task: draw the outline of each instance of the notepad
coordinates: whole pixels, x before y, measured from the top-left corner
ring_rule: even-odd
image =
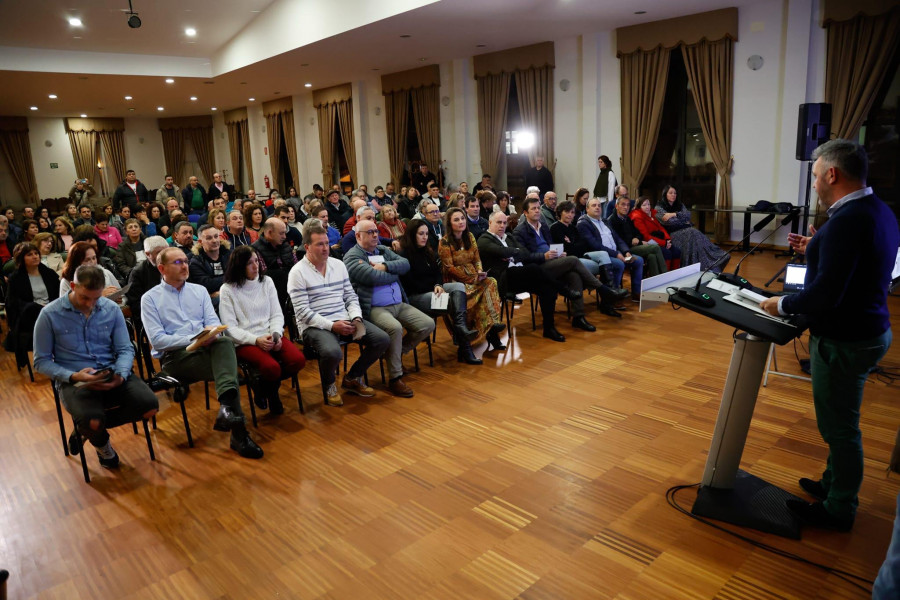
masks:
[[[449,298],[450,294],[445,292],[439,295],[435,294],[432,295],[431,306],[431,310],[437,310],[444,311],[448,310],[449,302]]]

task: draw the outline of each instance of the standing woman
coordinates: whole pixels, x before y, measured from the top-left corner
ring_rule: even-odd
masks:
[[[456,281],[465,284],[467,300],[467,326],[478,331],[478,335],[472,342],[477,343],[486,338],[492,348],[499,350],[505,349],[498,335],[505,327],[500,318],[500,300],[496,280],[483,271],[480,256],[474,236],[468,231],[466,213],[459,208],[451,207],[445,215],[445,234],[440,240],[438,249],[444,280],[448,282]]]
[[[420,219],[413,219],[409,223],[401,241],[401,253],[409,261],[410,270],[400,278],[411,305],[431,316],[438,315],[431,307],[433,298],[445,294],[449,294],[448,313],[443,316],[452,323],[451,331],[458,347],[458,361],[476,365],[483,363],[473,354],[470,341],[479,335],[478,330],[469,330],[466,324],[467,307],[466,286],[458,282],[443,283],[441,264],[428,242],[429,232],[427,224]]]
[[[57,246],[57,251],[68,251],[73,243],[73,227],[72,222],[65,217],[57,217],[53,222],[54,228],[54,232],[59,242]]]
[[[260,271],[260,258],[253,246],[243,245],[231,252],[220,291],[219,313],[222,324],[228,326],[227,335],[236,341],[236,357],[251,364],[259,373],[260,377],[255,386],[255,404],[263,409],[268,408],[271,415],[281,415],[284,411],[279,395],[280,381],[296,374],[305,364],[305,356],[289,339],[284,338],[284,318],[273,281]]]
[[[674,246],[678,247],[682,254],[682,266],[687,266],[699,262],[703,271],[711,267],[716,261],[721,261],[711,270],[719,274],[731,258],[723,250],[711,242],[706,235],[693,227],[691,219],[691,211],[678,199],[676,189],[670,185],[665,185],[660,201],[656,207],[656,218],[670,235]]]
[[[254,203],[244,205],[243,211],[245,227],[249,230],[251,230],[256,233],[256,237],[258,238],[261,231],[262,225],[265,219],[264,212],[262,205]]]
[[[605,155],[598,156],[598,165],[600,170],[593,192],[593,196],[599,198],[606,209],[608,199],[612,201],[615,197],[615,189],[618,184],[614,173],[612,172],[610,159]],[[606,211],[604,211],[604,216],[607,216]]]

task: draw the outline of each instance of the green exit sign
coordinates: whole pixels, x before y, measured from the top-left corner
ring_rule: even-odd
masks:
[[[58,163],[50,163],[50,168],[53,169],[57,169],[58,167]]]

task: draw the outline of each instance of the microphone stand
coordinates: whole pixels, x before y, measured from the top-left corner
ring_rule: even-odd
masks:
[[[733,273],[723,273],[719,274],[718,279],[741,288],[748,288],[752,285],[744,278],[739,276],[739,269],[743,261],[756,250],[768,239],[773,235],[781,228],[790,222],[799,215],[799,210],[792,210],[782,219],[777,227],[770,232],[748,252],[741,257],[737,264]]]

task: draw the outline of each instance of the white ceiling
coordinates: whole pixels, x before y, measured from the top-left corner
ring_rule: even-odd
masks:
[[[634,0],[630,2],[603,0],[442,0],[305,45],[301,31],[309,28],[286,23],[271,35],[296,35],[294,49],[215,77],[177,77],[174,84],[165,84],[163,75],[171,72],[163,55],[173,55],[172,61],[216,56],[243,27],[253,29],[252,21],[261,16],[250,10],[265,10],[272,0],[191,0],[189,12],[177,0],[132,0],[144,23],[140,30],[129,30],[118,6],[128,1],[95,0],[89,4],[106,6],[79,14],[92,33],[78,42],[80,50],[109,53],[110,60],[129,60],[121,53],[148,54],[159,64],[159,76],[113,75],[93,72],[61,73],[23,71],[0,55],[4,92],[0,97],[0,115],[53,116],[178,116],[208,114],[212,105],[222,110],[248,105],[250,96],[260,102],[307,91],[303,84],[310,81],[316,89],[358,79],[514,47],[732,6],[751,0]],[[31,12],[0,1],[0,21],[10,33],[3,38],[4,45],[59,50],[72,50],[73,40],[58,39],[69,27],[65,20],[73,0],[30,0]],[[197,44],[186,44],[183,29],[189,25],[198,28]],[[330,0],[336,20],[341,17],[340,3],[352,0]],[[287,2],[324,2],[328,0],[274,0],[276,5]],[[135,31],[141,35],[140,42],[130,40]],[[104,25],[96,33],[93,18]],[[55,101],[47,98],[51,93],[59,95]],[[200,22],[184,15],[203,17]]]

